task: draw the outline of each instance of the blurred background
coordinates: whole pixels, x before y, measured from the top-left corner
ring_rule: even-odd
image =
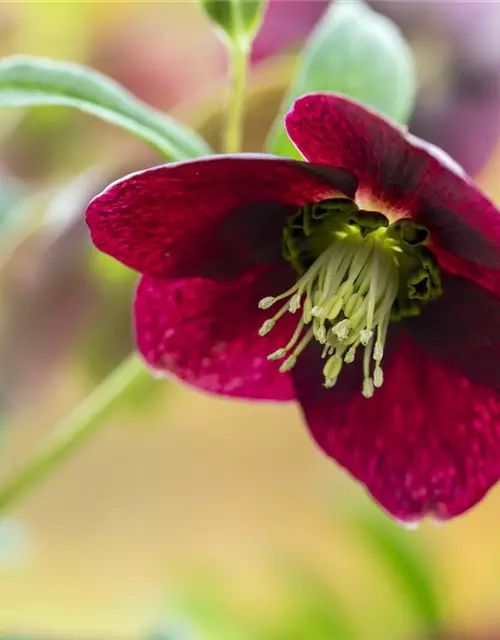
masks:
[[[294,406],[267,406],[207,397],[168,381],[155,381],[145,374],[95,439],[36,490],[0,524],[0,637],[13,639],[170,640],[500,639],[500,493],[498,489],[468,515],[441,527],[426,522],[417,530],[407,531],[381,514],[359,487],[315,448]],[[87,200],[116,176],[160,162],[155,153],[123,132],[70,109],[46,108],[0,113],[0,398],[3,415],[0,431],[0,478],[20,467],[57,422],[94,388],[133,348],[130,313],[135,275],[92,249],[81,217]],[[170,112],[203,134],[217,150],[220,144],[226,61],[222,47],[195,1],[163,2],[0,2],[0,56],[26,53],[86,63],[107,74],[156,107]],[[500,3],[492,1],[403,1],[371,3],[399,23],[416,56],[420,92],[410,129],[446,149],[500,204]],[[247,104],[245,150],[260,151],[293,71],[295,55],[328,4],[320,0],[271,0],[265,22],[254,46]]]

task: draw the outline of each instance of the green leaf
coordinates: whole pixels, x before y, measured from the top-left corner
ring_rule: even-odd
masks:
[[[236,43],[246,48],[250,46],[261,25],[264,13],[264,9],[266,4],[265,0],[199,0],[199,3],[203,8],[214,24],[223,41],[229,44]]]
[[[334,0],[307,42],[299,58],[294,78],[282,110],[273,127],[267,145],[272,153],[289,157],[302,158],[288,138],[283,126],[283,117],[295,98],[310,92],[335,92],[352,98],[401,124],[406,123],[411,113],[414,99],[416,83],[412,56],[409,47],[396,25],[389,19],[375,12],[360,0]]]
[[[119,126],[150,144],[166,158],[170,160],[182,160],[212,153],[210,147],[194,132],[183,125],[141,101],[113,80],[87,67],[73,63],[56,61],[29,56],[13,56],[0,61],[0,107],[59,106],[70,106],[99,117],[106,121]]]

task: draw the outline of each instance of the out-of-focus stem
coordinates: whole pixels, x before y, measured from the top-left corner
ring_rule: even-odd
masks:
[[[246,75],[247,71],[249,51],[249,47],[236,39],[232,42],[231,55],[230,83],[231,82],[229,102],[227,116],[227,123],[225,149],[226,153],[236,153],[240,152],[242,147],[244,106]]]
[[[128,357],[55,429],[51,437],[25,466],[0,487],[0,516],[15,505],[92,437],[105,424],[108,413],[128,390],[142,373],[146,373],[145,367],[138,354],[134,353]]]

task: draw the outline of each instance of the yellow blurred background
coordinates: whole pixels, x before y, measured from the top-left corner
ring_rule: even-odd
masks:
[[[259,405],[205,396],[171,382],[146,380],[131,404],[116,409],[101,433],[0,522],[0,637],[95,639],[201,638],[354,639],[430,638],[441,624],[450,637],[500,637],[500,542],[500,492],[495,490],[469,514],[443,526],[425,522],[418,530],[405,530],[381,514],[361,489],[315,448],[295,406]],[[92,251],[80,216],[86,200],[116,174],[159,162],[155,155],[125,134],[84,115],[61,109],[37,109],[17,116],[0,113],[0,166],[20,189],[37,231],[3,246],[8,260],[1,260],[0,383],[8,411],[0,458],[0,475],[3,479],[26,461],[46,435],[131,349],[130,308],[134,276]],[[224,51],[195,1],[172,2],[4,2],[0,4],[0,54],[27,53],[87,63],[119,80],[142,98],[196,127],[217,147],[220,133],[225,67]],[[440,35],[427,2],[416,2],[420,22],[395,14],[414,47],[421,86],[419,134],[434,113],[443,118],[458,99],[449,87],[465,64],[474,97],[465,92],[467,124],[450,132],[450,140],[470,132],[472,122],[489,129],[471,133],[491,145],[472,158],[473,142],[460,146],[482,187],[500,203],[499,167],[500,100],[482,111],[484,102],[497,97],[471,81],[477,77],[489,87],[500,74],[500,63],[492,54],[458,50],[463,40]],[[259,43],[250,80],[245,148],[259,150],[291,74],[298,45],[309,31],[326,3],[273,1],[265,26],[268,40]],[[53,202],[53,188],[68,187],[68,221],[58,226],[42,217]],[[77,191],[72,180],[90,167],[97,167],[83,190]],[[298,28],[281,42],[287,16],[295,16]],[[473,3],[442,2],[451,6],[455,30],[459,6]],[[390,3],[376,3],[381,10],[391,13]]]

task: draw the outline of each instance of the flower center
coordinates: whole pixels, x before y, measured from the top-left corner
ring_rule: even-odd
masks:
[[[283,234],[283,254],[300,275],[296,284],[280,295],[265,297],[259,303],[260,309],[267,309],[280,300],[286,301],[273,317],[264,322],[259,332],[261,336],[266,335],[286,312],[295,313],[302,308],[301,317],[288,344],[268,356],[269,361],[283,359],[279,368],[281,372],[289,371],[310,341],[314,339],[322,345],[324,386],[330,388],[335,385],[344,364],[354,362],[358,349],[363,349],[363,395],[368,398],[383,384],[382,362],[389,323],[419,314],[422,306],[442,294],[439,270],[434,256],[424,245],[430,235],[426,228],[408,219],[401,219],[392,224],[380,212],[360,210],[350,199],[338,198],[304,206],[290,218]]]

